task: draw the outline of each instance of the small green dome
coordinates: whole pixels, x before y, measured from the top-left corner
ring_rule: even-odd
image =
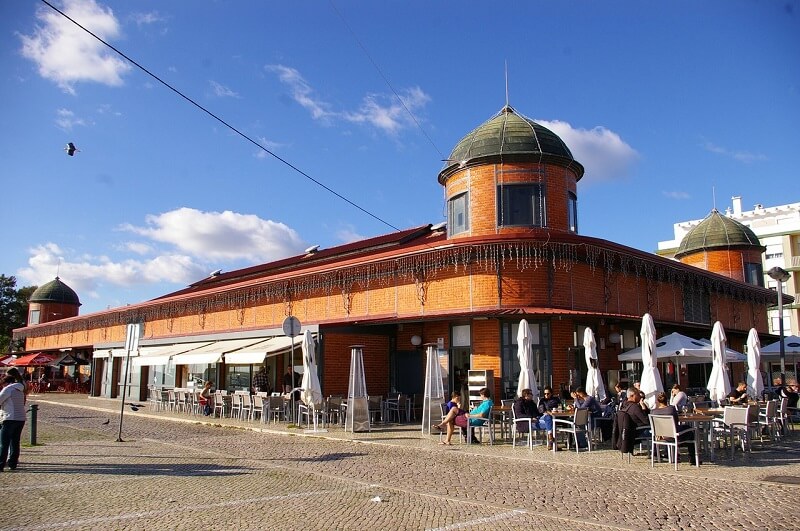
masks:
[[[579,162],[575,161],[569,148],[555,133],[543,126],[519,114],[507,104],[500,112],[479,126],[459,141],[446,161],[445,168],[439,173],[439,183],[444,184],[447,177],[463,167],[503,161],[508,162],[551,162],[563,165],[573,170],[578,180],[584,175],[584,168]]]
[[[55,279],[39,287],[34,291],[29,300],[31,302],[43,303],[52,302],[68,304],[72,304],[78,306],[82,305],[76,292],[56,277]]]
[[[679,258],[696,252],[715,249],[747,248],[765,250],[758,238],[750,228],[735,220],[728,217],[713,209],[709,215],[695,227],[687,233],[681,242],[674,258]]]

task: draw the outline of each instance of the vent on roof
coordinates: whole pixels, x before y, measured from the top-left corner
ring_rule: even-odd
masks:
[[[304,250],[305,255],[306,254],[310,254],[314,253],[318,251],[320,246],[318,245],[314,245]]]
[[[215,277],[220,275],[222,271],[221,269],[216,269],[218,270],[212,271],[209,275],[209,277]]]
[[[431,226],[430,231],[435,232],[442,230],[447,226],[447,222],[445,221],[444,221]]]

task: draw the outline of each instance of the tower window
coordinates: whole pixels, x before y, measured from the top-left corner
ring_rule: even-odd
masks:
[[[540,227],[546,225],[544,210],[544,186],[537,184],[498,185],[498,195],[499,200],[497,208],[499,226],[527,226]]]
[[[745,271],[745,282],[750,283],[748,284],[764,287],[764,275],[763,271],[762,264],[758,263],[744,263]]]
[[[575,193],[568,192],[568,216],[569,230],[577,234],[578,230],[577,197]]]
[[[36,309],[34,310],[30,310],[29,315],[28,325],[32,325],[39,324],[40,322],[40,310]]]
[[[448,235],[458,234],[469,230],[468,213],[468,195],[466,192],[451,198],[448,202]]]

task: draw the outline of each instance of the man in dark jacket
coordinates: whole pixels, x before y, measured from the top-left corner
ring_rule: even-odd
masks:
[[[632,453],[639,433],[638,427],[649,426],[649,420],[645,412],[640,404],[640,392],[634,388],[629,388],[627,401],[621,404],[615,420],[612,435],[612,445],[622,453]]]

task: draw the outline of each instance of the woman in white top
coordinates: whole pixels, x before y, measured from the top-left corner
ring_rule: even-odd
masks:
[[[686,406],[688,401],[688,397],[685,392],[682,391],[679,384],[674,384],[671,391],[670,405],[674,406],[678,412],[682,412]]]
[[[20,443],[21,433],[26,420],[25,407],[24,385],[18,382],[14,376],[7,375],[3,380],[4,386],[0,394],[0,408],[4,419],[0,428],[0,472],[4,471],[6,463],[12,471],[17,468],[20,452]]]

